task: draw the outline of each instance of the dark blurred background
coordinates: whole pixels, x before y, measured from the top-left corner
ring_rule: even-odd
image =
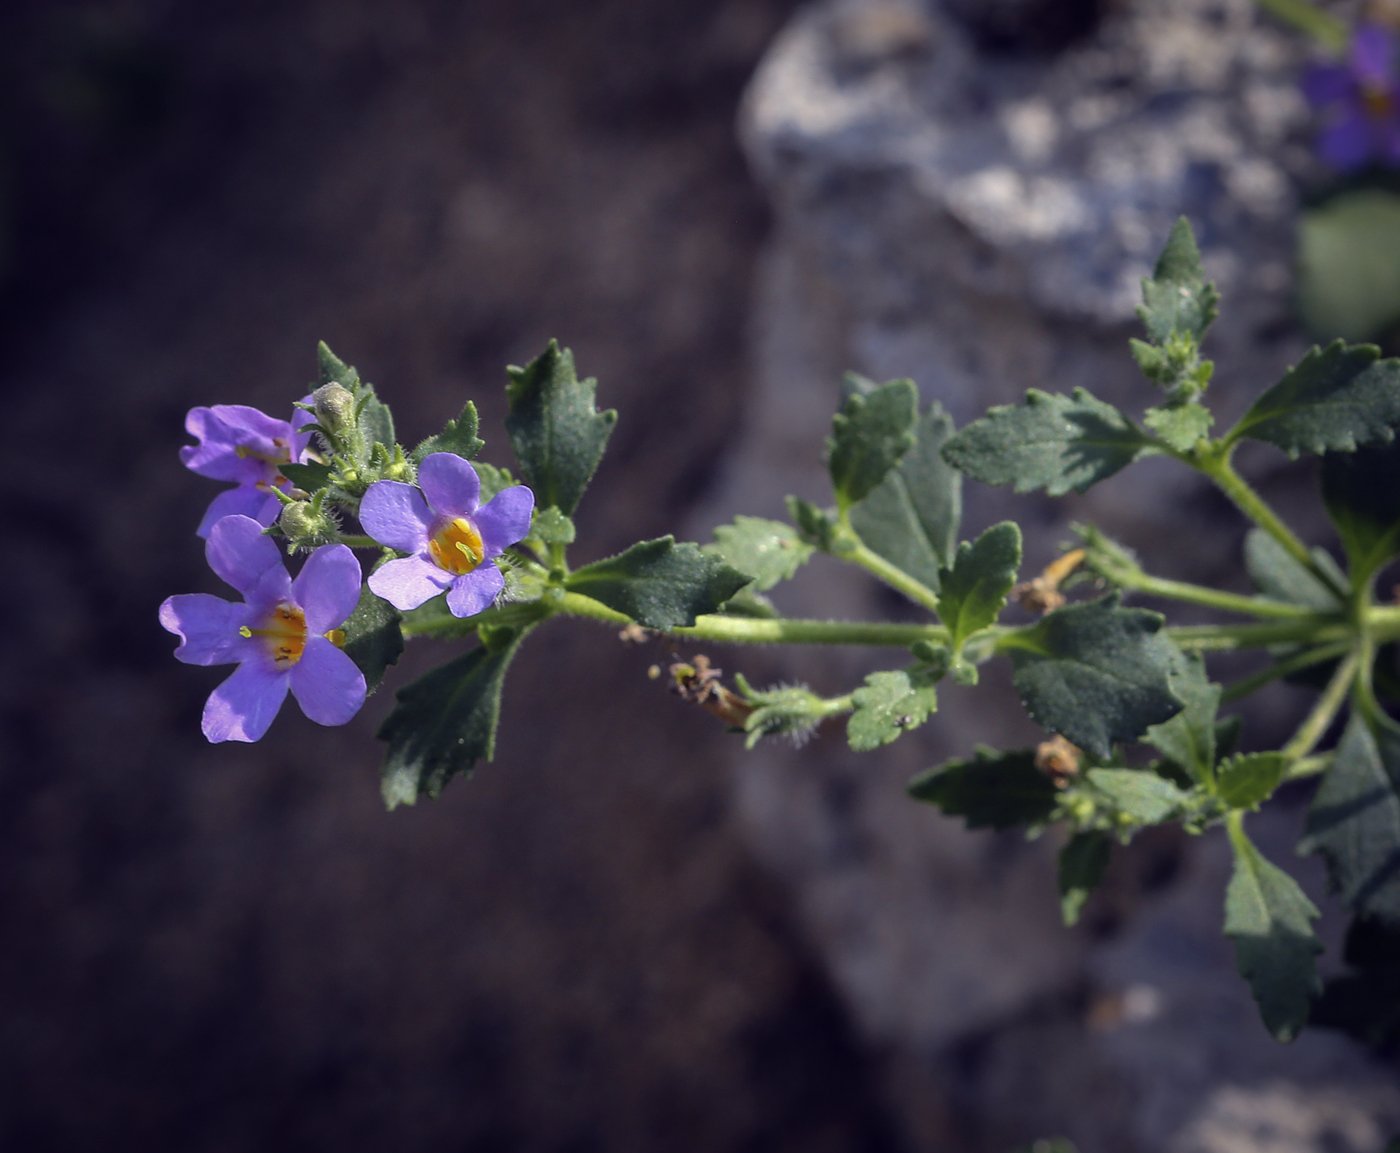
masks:
[[[289,706],[260,745],[208,747],[198,732],[203,698],[225,671],[176,665],[155,608],[171,592],[219,591],[192,530],[217,487],[178,466],[184,412],[199,403],[249,403],[281,415],[312,379],[319,338],[379,386],[411,442],[475,399],[492,459],[502,462],[503,366],[531,359],[551,336],[568,345],[622,419],[580,521],[594,554],[676,526],[722,462],[726,435],[744,419],[746,310],[754,258],[770,224],[733,139],[741,87],[795,0],[496,0],[109,0],[9,0],[0,10],[0,365],[5,417],[4,761],[0,797],[0,1147],[9,1150],[880,1150],[908,1144],[880,1090],[880,1056],[861,1048],[776,888],[743,848],[725,798],[718,728],[645,682],[647,656],[577,628],[552,629],[524,651],[511,679],[497,761],[434,803],[386,815],[378,799],[376,725],[390,704],[384,692],[346,729],[319,730]]]

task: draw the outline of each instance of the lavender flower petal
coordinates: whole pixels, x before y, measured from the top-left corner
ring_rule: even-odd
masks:
[[[488,560],[497,556],[508,546],[524,538],[529,532],[534,504],[534,493],[524,485],[505,488],[472,515],[472,519],[482,539],[484,558]]]
[[[212,527],[206,546],[206,555],[209,565],[220,578],[245,595],[256,587],[267,570],[282,563],[280,551],[273,540],[262,533],[262,525],[248,516],[236,515],[221,519]]]
[[[472,465],[462,457],[451,453],[436,453],[425,457],[419,468],[418,482],[428,502],[437,513],[452,518],[473,514],[478,508],[480,486],[479,479]]]
[[[261,738],[267,731],[281,706],[289,687],[289,674],[275,671],[260,659],[250,659],[239,665],[233,674],[214,690],[207,701],[203,716],[202,728],[207,740],[216,743],[229,740],[252,742]]]
[[[439,567],[426,557],[421,555],[388,562],[370,575],[368,582],[371,591],[402,611],[411,610],[440,594],[453,580],[452,575]]]
[[[171,597],[161,604],[159,615],[162,626],[182,640],[174,655],[179,661],[196,665],[213,665],[238,661],[247,655],[248,640],[237,632],[245,622],[247,607],[207,594],[185,594]]]
[[[359,598],[361,586],[361,569],[351,550],[343,544],[319,547],[308,559],[291,586],[292,599],[303,611],[308,634],[319,635],[341,625],[354,610]]]
[[[280,502],[266,491],[249,485],[241,485],[217,495],[206,512],[197,530],[197,535],[206,540],[215,523],[227,516],[240,515],[249,517],[265,527],[277,520],[280,510]]]
[[[348,722],[363,705],[366,695],[366,683],[363,674],[348,656],[323,636],[309,636],[302,657],[291,670],[289,676],[291,690],[305,715],[314,722],[324,725],[339,725]]]
[[[1396,45],[1394,36],[1389,29],[1377,24],[1364,23],[1357,26],[1352,38],[1349,54],[1350,71],[1360,83],[1375,88],[1389,88],[1394,82],[1394,70],[1396,59]]]
[[[361,501],[359,518],[366,532],[380,544],[405,552],[416,553],[426,548],[433,515],[421,493],[414,486],[394,481],[380,481],[370,486]]]
[[[504,587],[504,577],[494,564],[488,562],[468,573],[455,577],[446,597],[449,610],[454,616],[461,618],[473,616],[489,607]]]
[[[1321,134],[1318,147],[1323,160],[1332,167],[1345,172],[1354,171],[1364,166],[1371,157],[1373,145],[1373,133],[1369,120],[1363,111],[1353,108]]]
[[[218,405],[192,409],[186,418],[186,430],[200,440],[199,444],[180,448],[180,460],[198,474],[219,480],[238,482],[252,482],[262,478],[267,463],[255,457],[239,456],[238,448],[249,447],[269,455],[277,454],[276,439],[289,440],[292,432],[289,422],[276,420],[252,407],[240,405]]]
[[[1301,78],[1300,85],[1305,97],[1316,109],[1351,99],[1355,91],[1355,82],[1350,71],[1342,65],[1314,65],[1306,70]]]

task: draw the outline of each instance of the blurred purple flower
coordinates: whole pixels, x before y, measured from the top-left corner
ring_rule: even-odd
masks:
[[[438,453],[427,456],[419,467],[419,489],[401,482],[381,481],[371,486],[361,501],[359,517],[367,533],[383,545],[412,555],[386,563],[369,576],[370,590],[403,611],[413,609],[447,589],[447,608],[457,617],[470,617],[488,608],[505,585],[502,573],[490,561],[529,533],[534,501],[533,492],[524,486],[507,487],[479,508],[479,478],[469,462],[456,454]]]
[[[254,408],[241,405],[219,405],[191,409],[186,420],[186,430],[200,442],[180,449],[181,462],[198,474],[218,480],[234,482],[238,486],[217,496],[207,510],[196,533],[206,539],[215,523],[229,515],[249,516],[265,527],[279,516],[280,503],[270,490],[275,486],[287,491],[291,484],[279,472],[281,464],[301,463],[312,434],[298,431],[315,419],[313,413],[297,409],[291,422],[276,420]]]
[[[1388,166],[1400,165],[1400,84],[1396,83],[1397,43],[1395,32],[1377,23],[1360,23],[1354,30],[1345,64],[1313,65],[1303,76],[1302,89],[1309,102],[1326,116],[1327,123],[1319,138],[1319,152],[1330,166],[1344,172],[1353,172],[1373,162]]]
[[[338,646],[342,639],[337,629],[356,607],[361,589],[361,568],[345,545],[322,546],[309,557],[295,580],[289,578],[278,548],[254,519],[238,514],[220,519],[209,533],[205,553],[214,572],[246,598],[240,605],[206,593],[170,596],[160,607],[160,623],[182,640],[174,655],[186,664],[211,665],[238,662],[240,667],[209,696],[201,724],[209,741],[257,741],[265,734],[290,689],[308,718],[323,725],[344,725],[362,707],[367,684],[361,671]]]

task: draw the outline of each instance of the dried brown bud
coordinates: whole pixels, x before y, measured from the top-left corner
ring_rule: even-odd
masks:
[[[1034,763],[1037,769],[1049,776],[1057,788],[1065,788],[1073,777],[1079,773],[1081,750],[1057,733],[1050,739],[1037,746]]]

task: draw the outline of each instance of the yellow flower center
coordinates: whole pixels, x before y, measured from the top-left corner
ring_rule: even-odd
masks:
[[[1378,87],[1372,87],[1368,85],[1362,88],[1362,102],[1369,115],[1376,120],[1388,120],[1394,111],[1394,99],[1392,93],[1388,88]]]
[[[458,517],[449,522],[431,537],[429,544],[429,552],[439,567],[455,575],[460,575],[471,572],[482,563],[484,550],[480,534],[468,520]]]
[[[258,637],[262,639],[275,665],[282,670],[290,669],[300,660],[305,650],[308,634],[303,610],[288,602],[278,604],[264,620],[261,628],[240,627],[240,634],[245,637]],[[345,636],[343,629],[331,629],[323,635],[338,647],[344,648]]]

